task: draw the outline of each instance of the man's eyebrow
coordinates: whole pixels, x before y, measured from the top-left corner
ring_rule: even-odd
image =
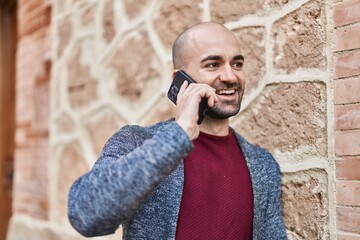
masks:
[[[244,61],[245,60],[243,56],[243,55],[240,54],[235,56],[234,55],[233,60],[240,60]]]
[[[214,60],[216,61],[221,60],[224,58],[218,55],[210,55],[206,57],[201,60],[201,64],[203,62]]]

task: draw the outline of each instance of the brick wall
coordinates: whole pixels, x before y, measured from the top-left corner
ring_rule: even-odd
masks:
[[[51,8],[48,0],[20,0],[18,4],[18,44],[16,62],[17,75],[16,82],[16,137],[14,193],[13,210],[14,214],[25,214],[37,218],[44,219],[48,219],[48,198],[47,183],[48,179],[47,164],[49,156],[48,145],[49,111],[50,107],[49,102],[49,85],[51,65],[50,54],[50,24]]]
[[[350,0],[336,3],[334,6],[334,80],[333,86],[334,118],[334,131],[336,179],[336,201],[337,205],[336,210],[337,220],[338,240],[351,240],[360,239],[360,13],[360,0]]]

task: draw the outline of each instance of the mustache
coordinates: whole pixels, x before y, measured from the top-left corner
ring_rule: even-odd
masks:
[[[236,88],[237,89],[241,88],[241,85],[238,83],[226,83],[220,82],[222,83],[213,84],[211,87],[218,90],[221,89],[232,89]]]

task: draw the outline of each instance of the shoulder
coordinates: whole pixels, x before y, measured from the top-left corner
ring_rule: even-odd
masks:
[[[142,141],[145,139],[150,138],[161,128],[169,124],[169,121],[165,122],[160,122],[153,125],[148,126],[132,125],[125,125],[110,138],[109,141],[119,140],[120,139],[124,139],[127,141],[131,140],[136,142],[138,141]]]
[[[106,155],[116,153],[114,152],[124,154],[130,151],[143,144],[144,141],[153,137],[154,135],[159,129],[168,124],[168,122],[160,122],[150,126],[130,125],[126,125],[121,128],[110,137],[105,144],[101,155]]]

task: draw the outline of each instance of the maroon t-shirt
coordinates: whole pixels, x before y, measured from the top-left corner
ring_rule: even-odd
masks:
[[[252,240],[253,210],[253,199],[252,186],[249,172],[243,155],[233,131],[229,131],[229,135],[220,137],[207,134],[201,132],[199,136],[194,142],[195,149],[184,160],[185,176],[183,193],[179,212],[176,236],[176,240],[210,240],[214,239],[231,240]]]

